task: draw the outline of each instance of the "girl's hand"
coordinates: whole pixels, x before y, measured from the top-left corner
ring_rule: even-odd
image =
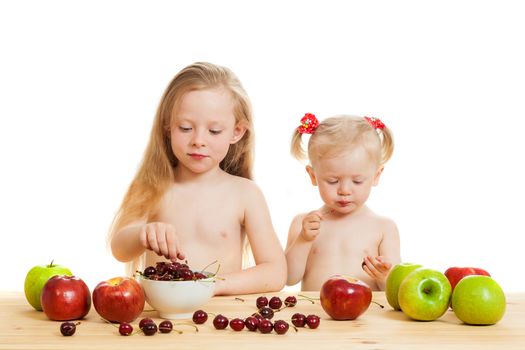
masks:
[[[160,256],[163,256],[167,259],[174,261],[178,259],[183,260],[185,259],[185,255],[182,251],[173,225],[160,222],[152,222],[144,225],[141,230],[139,237],[141,244],[147,249],[151,250]]]
[[[313,211],[305,216],[302,222],[302,226],[301,235],[306,241],[311,241],[315,239],[319,235],[320,231],[320,224],[322,219],[322,215],[320,211]]]
[[[371,277],[378,281],[384,281],[386,278],[392,266],[393,265],[385,260],[387,259],[383,256],[372,257],[370,256],[366,256],[363,261],[362,266],[363,270]]]

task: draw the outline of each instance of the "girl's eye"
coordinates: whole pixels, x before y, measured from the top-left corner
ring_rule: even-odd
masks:
[[[183,132],[188,132],[192,130],[192,128],[191,127],[187,127],[179,126],[179,130]]]
[[[357,185],[359,185],[363,183],[363,181],[359,181],[355,180],[352,182]]]
[[[223,131],[221,130],[215,130],[212,129],[208,131],[213,135],[217,135],[221,133]]]
[[[337,184],[338,182],[338,180],[336,179],[334,180],[327,180],[327,183],[330,184]]]

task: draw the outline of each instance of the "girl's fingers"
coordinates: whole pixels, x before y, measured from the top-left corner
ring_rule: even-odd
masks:
[[[147,249],[151,249],[148,242],[147,237],[147,235],[146,226],[144,226],[141,231],[140,236],[139,234],[139,239],[142,246]]]
[[[185,260],[186,257],[183,251],[179,240],[177,236],[175,236],[176,252],[175,251],[176,257],[180,260]]]
[[[146,235],[148,238],[148,244],[151,250],[153,250],[158,256],[160,252],[159,248],[159,246],[157,243],[157,236],[155,230],[150,227],[147,227],[146,230]]]
[[[170,260],[176,260],[177,254],[177,250],[178,246],[177,242],[177,238],[175,234],[175,231],[173,227],[168,227],[166,231],[166,237],[167,253],[166,258]]]

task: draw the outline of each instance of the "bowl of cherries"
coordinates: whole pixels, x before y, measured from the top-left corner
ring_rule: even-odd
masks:
[[[194,310],[199,309],[209,301],[214,294],[216,274],[204,271],[193,271],[186,263],[176,262],[157,262],[155,266],[148,266],[142,272],[138,271],[136,275],[144,290],[146,300],[150,306],[157,310],[161,318],[170,319],[176,319],[191,318]]]

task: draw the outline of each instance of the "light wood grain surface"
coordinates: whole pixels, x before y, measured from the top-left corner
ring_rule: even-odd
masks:
[[[507,295],[507,311],[502,321],[492,326],[470,326],[462,324],[450,310],[439,320],[431,322],[418,322],[410,320],[401,312],[396,312],[390,309],[382,292],[374,292],[374,300],[386,305],[383,310],[373,303],[364,315],[354,321],[333,321],[324,313],[318,301],[314,304],[301,300],[296,307],[285,309],[277,313],[273,320],[282,319],[289,322],[293,313],[316,314],[322,318],[318,329],[299,328],[297,333],[291,328],[286,335],[268,334],[247,331],[235,332],[229,328],[225,330],[215,330],[210,319],[195,332],[190,326],[176,326],[185,333],[157,334],[149,337],[139,334],[127,337],[120,336],[116,327],[103,321],[93,308],[72,337],[63,337],[59,331],[60,322],[48,320],[44,313],[33,310],[24,297],[23,293],[13,292],[0,292],[0,349],[98,349],[246,349],[340,349],[344,347],[348,349],[525,349],[525,293]],[[245,318],[256,311],[255,300],[259,295],[246,295],[243,302],[231,297],[214,297],[203,309],[210,313],[221,313],[230,318],[237,317]],[[155,311],[145,311],[140,317],[152,317],[157,323],[161,321]],[[269,293],[268,297],[275,295],[286,297],[288,293]],[[306,293],[312,297],[318,297],[317,293]],[[139,318],[134,324],[137,328]]]

